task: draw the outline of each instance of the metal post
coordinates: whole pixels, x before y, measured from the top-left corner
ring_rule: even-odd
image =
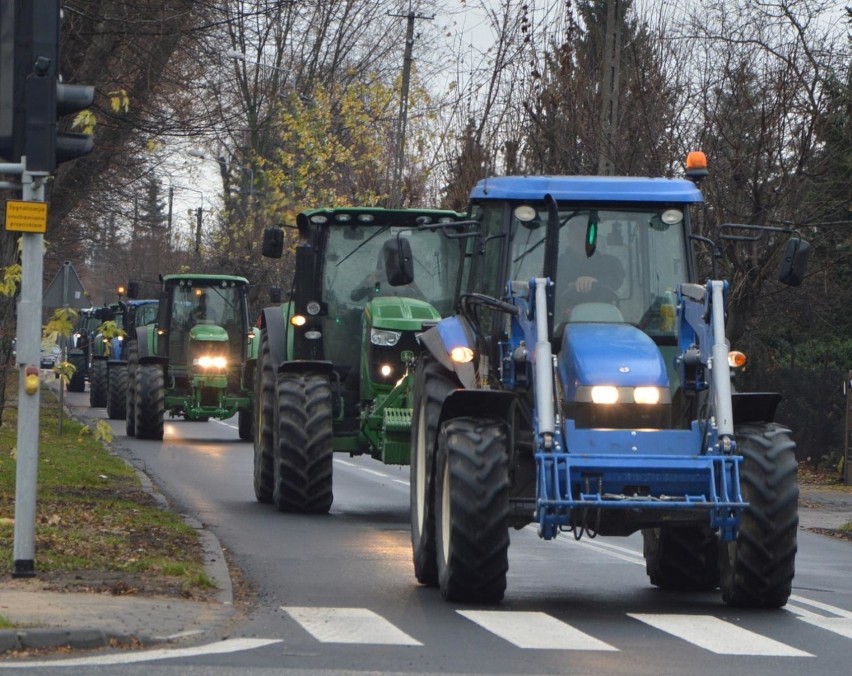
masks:
[[[22,233],[23,242],[21,290],[17,314],[17,363],[19,374],[15,515],[12,577],[33,577],[35,573],[35,536],[40,398],[39,388],[29,395],[25,388],[28,369],[38,369],[40,356],[41,334],[43,257],[43,233]],[[22,175],[22,197],[24,201],[44,202],[44,174],[24,171]]]
[[[200,251],[201,239],[202,225],[203,211],[201,207],[196,209],[196,221],[195,244],[195,266],[197,267],[200,262]]]
[[[846,407],[845,426],[844,445],[845,449],[844,462],[844,483],[848,485],[852,484],[852,467],[849,466],[852,464],[852,369],[847,374],[847,379],[844,385],[844,389],[846,394]]]

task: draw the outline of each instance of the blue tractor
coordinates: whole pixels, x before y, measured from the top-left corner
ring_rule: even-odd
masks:
[[[539,535],[549,541],[562,531],[575,537],[625,536],[642,531],[647,572],[653,586],[676,591],[722,590],[724,601],[733,606],[777,608],[785,604],[791,592],[797,541],[797,465],[791,431],[773,421],[778,393],[736,393],[731,377],[745,356],[731,351],[724,332],[729,283],[715,279],[715,261],[725,246],[749,246],[768,230],[787,239],[779,281],[792,285],[802,282],[810,246],[792,231],[739,225],[719,226],[713,240],[697,235],[703,198],[696,182],[706,174],[706,159],[699,152],[687,166],[687,179],[545,176],[487,178],[476,185],[469,201],[474,233],[469,272],[461,282],[457,313],[419,336],[423,348],[414,372],[411,462],[411,527],[415,575],[421,583],[439,587],[447,601],[494,603],[504,598],[508,565],[509,529],[536,523]],[[700,282],[696,258],[702,246],[714,262],[714,278]]]

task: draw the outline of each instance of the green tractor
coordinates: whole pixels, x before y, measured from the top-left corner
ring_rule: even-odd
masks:
[[[271,502],[281,511],[326,513],[332,504],[332,453],[366,454],[386,464],[407,465],[409,460],[411,409],[409,379],[415,353],[419,351],[417,335],[453,311],[456,288],[470,238],[451,224],[464,222],[465,214],[439,210],[391,210],[359,207],[306,211],[297,215],[299,242],[295,251],[295,269],[292,290],[283,305],[265,308],[259,318],[260,338],[255,383],[254,490],[259,502]],[[283,231],[276,228],[264,232],[263,255],[280,258],[283,251]]]
[[[205,421],[210,418],[225,419],[238,415],[240,439],[247,441],[252,439],[253,376],[259,341],[259,331],[249,326],[247,304],[248,281],[244,277],[206,274],[176,274],[162,277],[156,323],[138,327],[128,351],[126,434],[142,439],[162,440],[165,413],[192,421]]]
[[[67,345],[67,353],[66,360],[74,366],[75,370],[68,383],[67,389],[71,392],[84,392],[86,379],[90,377],[90,366],[93,354],[96,348],[93,344],[95,335],[103,322],[112,320],[114,316],[114,309],[106,306],[81,309],[69,341]]]

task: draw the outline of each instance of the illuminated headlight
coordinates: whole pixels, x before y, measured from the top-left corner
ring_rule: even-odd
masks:
[[[117,338],[119,342],[123,342],[124,338],[123,336],[118,336]]]
[[[593,403],[598,404],[613,404],[617,402],[619,398],[618,388],[613,386],[595,386],[591,388],[591,398]]]
[[[745,354],[739,351],[730,351],[728,354],[728,363],[731,368],[740,368],[744,367],[747,361],[747,358]]]
[[[453,362],[460,363],[468,363],[472,361],[474,357],[474,352],[470,347],[463,346],[453,348],[450,352],[450,357]]]
[[[638,404],[644,404],[653,405],[659,403],[661,398],[659,388],[655,387],[635,387],[633,393],[634,401]]]
[[[389,377],[393,372],[393,368],[388,364],[381,365],[379,370],[381,375],[384,377]]]
[[[291,325],[296,326],[303,326],[306,322],[305,316],[299,314],[291,316],[290,321]]]
[[[205,369],[223,369],[227,368],[228,363],[226,358],[222,356],[206,356],[201,356],[193,360],[193,365]]]
[[[391,347],[397,344],[401,336],[401,332],[377,329],[372,328],[370,337],[371,343],[378,346]]]

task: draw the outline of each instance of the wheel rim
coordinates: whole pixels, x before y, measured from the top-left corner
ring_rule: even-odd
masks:
[[[423,506],[425,505],[426,497],[426,481],[425,477],[426,467],[425,449],[426,451],[425,412],[425,402],[421,402],[416,439],[416,445],[414,451],[414,461],[416,464],[416,522],[418,534],[422,533],[424,525],[425,518]]]
[[[451,502],[450,495],[450,487],[449,464],[447,457],[444,461],[442,487],[441,506],[442,504],[441,525],[442,557],[445,566],[448,561],[448,554],[450,542],[450,525],[451,521],[450,514],[450,506]]]

